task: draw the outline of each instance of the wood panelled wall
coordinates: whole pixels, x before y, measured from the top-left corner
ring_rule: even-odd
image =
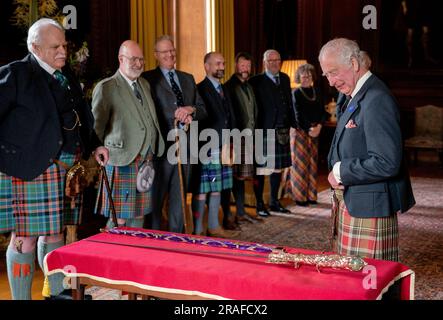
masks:
[[[122,42],[130,38],[130,5],[129,0],[96,0],[89,1],[90,7],[91,29],[88,37],[90,42],[91,56],[91,67],[95,67],[96,74],[114,73],[118,67],[118,51]]]

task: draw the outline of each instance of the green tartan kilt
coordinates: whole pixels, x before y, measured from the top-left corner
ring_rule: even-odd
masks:
[[[26,181],[0,173],[0,233],[13,232],[22,237],[28,237],[54,235],[62,233],[65,225],[74,225],[79,223],[80,217],[80,210],[82,199],[81,195],[74,200],[74,208],[71,208],[71,199],[64,196],[66,169],[54,163],[45,172],[31,181]],[[71,167],[80,157],[80,155],[62,153],[58,159]]]

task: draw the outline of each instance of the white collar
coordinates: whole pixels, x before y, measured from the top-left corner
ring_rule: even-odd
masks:
[[[124,75],[120,70],[120,69],[118,70],[121,75],[126,81],[131,88],[132,90],[133,86],[133,83],[137,83],[137,80],[139,79],[133,80],[131,80]]]
[[[367,71],[358,81],[354,90],[351,95],[351,100],[355,97],[360,90],[368,79],[369,79],[372,74],[370,71]]]
[[[37,61],[37,62],[40,66],[41,67],[47,72],[52,75],[56,70],[39,58],[36,54],[32,53],[31,53]]]

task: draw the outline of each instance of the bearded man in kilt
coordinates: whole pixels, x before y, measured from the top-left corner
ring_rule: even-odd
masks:
[[[143,227],[145,216],[152,212],[152,186],[143,190],[137,190],[137,173],[146,160],[151,166],[153,155],[162,154],[164,149],[164,144],[161,134],[154,103],[151,94],[151,89],[148,81],[140,76],[144,69],[144,57],[141,48],[135,41],[127,40],[121,44],[118,57],[119,61],[119,68],[113,76],[99,82],[93,92],[92,106],[95,119],[95,130],[98,136],[109,150],[109,163],[106,167],[106,171],[109,178],[117,217],[117,223],[122,226],[135,227]],[[96,213],[109,217],[110,209],[109,195],[101,182],[96,204]],[[113,222],[109,218],[108,226]]]
[[[27,42],[29,53],[23,60],[13,62],[0,68],[0,233],[11,232],[11,241],[6,253],[8,277],[13,300],[31,300],[31,288],[35,265],[35,248],[38,248],[38,261],[42,269],[45,255],[55,249],[64,245],[64,226],[79,223],[80,198],[73,201],[65,196],[65,182],[66,170],[64,165],[71,166],[83,156],[86,160],[94,149],[97,162],[102,158],[104,164],[108,159],[108,150],[102,146],[93,129],[93,118],[90,107],[84,98],[81,87],[71,71],[65,66],[67,55],[64,29],[55,21],[45,18],[37,21],[29,29]],[[63,275],[59,273],[48,277],[51,297],[55,297],[63,292]]]
[[[220,226],[218,216],[222,192],[226,192],[230,194],[233,182],[232,167],[223,164],[222,157],[222,150],[224,142],[222,138],[222,134],[223,130],[231,130],[235,125],[235,118],[230,98],[228,92],[224,86],[220,81],[224,76],[225,66],[225,60],[221,53],[215,52],[205,54],[204,63],[206,78],[197,85],[198,90],[205,104],[208,116],[206,119],[199,121],[199,130],[210,129],[215,130],[218,136],[218,144],[213,148],[209,150],[207,155],[209,160],[206,164],[200,158],[200,163],[192,174],[193,191],[192,210],[195,222],[195,227],[194,232],[198,235],[203,234],[203,218],[205,211],[205,204],[208,203],[208,236],[224,238],[231,238],[238,234],[237,232],[224,229]],[[228,141],[225,145],[229,145]]]

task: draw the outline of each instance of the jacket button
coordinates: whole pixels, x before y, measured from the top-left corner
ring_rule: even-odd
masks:
[[[12,154],[16,154],[16,150],[12,150]]]
[[[59,146],[60,145],[63,145],[63,141],[58,141]]]
[[[53,163],[53,159],[51,157],[49,160],[49,163]]]
[[[2,149],[5,149],[5,146],[3,145],[2,144],[0,148]]]

